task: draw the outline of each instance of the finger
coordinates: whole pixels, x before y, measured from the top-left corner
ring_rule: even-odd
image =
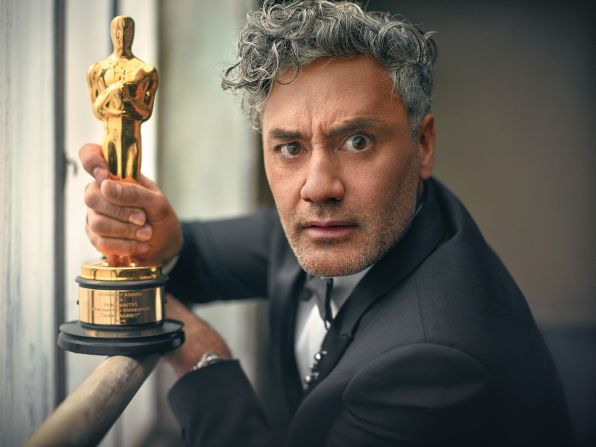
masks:
[[[128,239],[142,241],[148,241],[152,235],[152,228],[148,225],[139,226],[131,223],[126,223],[99,213],[89,208],[87,216],[87,224],[93,232],[100,236],[105,237]]]
[[[109,258],[114,255],[135,257],[136,256],[141,256],[149,250],[149,244],[146,242],[140,242],[132,240],[104,237],[100,236],[92,231],[88,225],[86,225],[86,232],[88,237],[95,248]]]
[[[106,255],[106,260],[109,266],[117,266],[124,265],[127,258],[128,257],[122,257],[118,255]]]
[[[79,156],[84,170],[93,176],[98,183],[100,183],[108,177],[108,170],[107,163],[103,157],[101,146],[89,143],[82,146],[79,152]]]
[[[126,223],[132,223],[138,226],[144,225],[147,219],[145,212],[141,209],[135,207],[121,206],[113,203],[106,199],[101,192],[100,187],[96,182],[92,182],[86,186],[84,197],[84,202],[90,209],[98,213]]]
[[[156,183],[147,177],[141,174],[139,177],[138,182],[141,185],[153,191],[160,191]]]
[[[151,190],[137,183],[127,183],[108,179],[100,184],[100,189],[103,196],[116,205],[138,208],[145,210],[148,220],[153,221],[160,220],[166,217],[170,210],[168,202],[159,190]]]

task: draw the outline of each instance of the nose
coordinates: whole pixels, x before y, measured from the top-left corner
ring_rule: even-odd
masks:
[[[336,201],[344,200],[345,188],[340,175],[340,167],[338,161],[330,154],[323,150],[319,151],[315,150],[312,153],[307,166],[306,178],[301,190],[301,197],[303,201],[314,203],[324,203],[331,200]]]

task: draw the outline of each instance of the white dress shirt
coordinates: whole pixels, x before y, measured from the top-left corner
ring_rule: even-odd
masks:
[[[295,343],[294,347],[295,353],[296,363],[303,387],[306,388],[305,378],[310,372],[310,366],[314,360],[314,356],[320,349],[327,330],[316,304],[316,299],[300,300],[297,311],[295,330]],[[332,316],[335,317],[361,279],[365,276],[372,266],[369,267],[357,273],[351,275],[333,278],[333,288],[331,298],[331,304]]]

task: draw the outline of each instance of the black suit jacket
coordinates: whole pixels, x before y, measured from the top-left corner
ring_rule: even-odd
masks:
[[[439,181],[426,181],[424,206],[401,241],[367,273],[339,312],[322,345],[327,354],[320,365],[320,378],[303,393],[294,361],[293,336],[296,305],[306,277],[288,245],[275,212],[270,210],[237,220],[184,224],[184,247],[168,287],[173,294],[185,300],[200,301],[265,296],[270,299],[272,343],[283,395],[293,417],[285,433],[271,431],[258,399],[236,361],[224,361],[181,377],[170,393],[170,401],[188,444],[206,446],[442,446],[563,446],[574,445],[561,387],[553,363],[521,293],[462,205]]]

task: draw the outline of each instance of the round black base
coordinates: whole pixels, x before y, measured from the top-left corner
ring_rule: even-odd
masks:
[[[184,341],[183,323],[175,320],[165,320],[161,326],[147,326],[137,329],[133,328],[119,329],[91,328],[82,326],[79,321],[71,321],[62,324],[59,329],[58,345],[62,348],[72,352],[95,355],[121,355],[132,356],[142,354],[157,353],[175,349],[181,346]]]

